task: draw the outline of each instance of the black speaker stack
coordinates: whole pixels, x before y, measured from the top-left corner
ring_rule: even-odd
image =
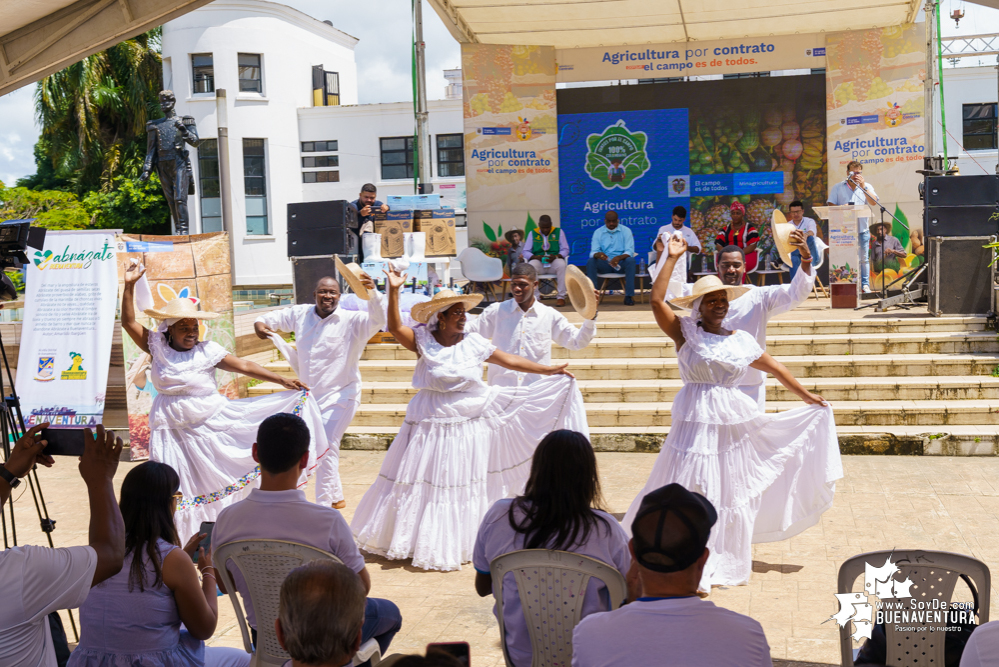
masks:
[[[926,238],[926,259],[928,266],[928,309],[931,314],[988,314],[992,309],[992,272],[989,266],[993,251],[984,247],[999,230],[999,176],[992,175],[958,176],[927,176],[923,187],[924,209],[924,234]]]
[[[295,203],[288,204],[288,257],[304,257],[342,255],[356,255],[358,251],[357,225],[357,211],[350,203],[344,200]]]

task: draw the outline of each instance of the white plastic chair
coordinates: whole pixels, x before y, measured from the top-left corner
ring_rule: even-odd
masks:
[[[276,637],[275,622],[278,616],[280,591],[281,585],[292,570],[313,560],[330,560],[342,564],[341,560],[332,554],[306,545],[278,540],[240,540],[221,545],[214,550],[213,559],[218,575],[227,591],[241,629],[245,650],[252,655],[249,667],[275,666],[279,667],[289,660],[290,656],[280,645]],[[245,615],[236,593],[235,585],[225,565],[230,559],[239,569],[248,588],[257,622],[257,643],[254,651]],[[374,638],[363,644],[351,663],[356,666],[368,660],[374,665],[381,661],[380,647]]]
[[[494,282],[502,280],[503,276],[503,261],[499,258],[490,257],[477,248],[470,247],[465,249],[458,255],[462,276],[474,286],[478,285],[484,293],[487,288],[495,300]]]
[[[929,602],[934,599],[949,605],[957,582],[962,574],[967,576],[977,588],[978,612],[978,626],[989,621],[991,578],[989,569],[983,562],[968,556],[949,552],[916,550],[895,550],[864,553],[850,558],[841,565],[838,575],[838,593],[851,593],[856,579],[864,575],[867,562],[873,567],[882,567],[889,555],[900,571],[893,576],[899,582],[908,578],[914,583],[908,591],[919,602]],[[912,665],[911,656],[919,656],[919,665],[945,665],[945,648],[944,633],[928,631],[928,627],[941,625],[936,622],[925,623],[910,621],[903,627],[915,627],[921,629],[913,631],[896,630],[894,623],[885,623],[887,656],[885,665]],[[841,659],[843,667],[853,667],[854,661],[850,624],[846,623],[840,630]],[[906,609],[909,601],[903,599]]]
[[[581,618],[583,603],[590,578],[595,577],[603,582],[607,589],[612,610],[619,608],[628,595],[625,577],[612,566],[590,557],[570,552],[538,549],[513,551],[493,559],[490,565],[493,593],[496,600],[503,654],[507,667],[513,667],[505,641],[503,602],[503,582],[505,574],[513,572],[532,645],[532,667],[569,666],[572,658],[572,633]]]

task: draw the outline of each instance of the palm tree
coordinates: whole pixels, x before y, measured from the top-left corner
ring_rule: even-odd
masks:
[[[159,116],[158,93],[162,85],[162,67],[159,49],[161,28],[156,29],[115,45],[104,51],[88,57],[40,81],[35,94],[36,115],[42,128],[42,137],[56,174],[68,180],[72,189],[81,195],[94,190],[108,191],[117,176],[134,177],[139,174],[145,149],[145,123]]]

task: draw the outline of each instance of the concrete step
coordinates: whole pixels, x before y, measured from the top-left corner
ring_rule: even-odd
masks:
[[[999,352],[999,342],[995,333],[990,331],[966,332],[949,332],[886,334],[846,334],[788,335],[768,340],[767,349],[774,356],[868,355],[911,354],[958,354]],[[572,351],[553,345],[552,355],[554,359],[589,359],[630,358],[639,359],[675,357],[675,348],[671,340],[663,337],[596,338],[585,349]],[[361,360],[394,360],[415,359],[416,355],[397,344],[368,345]]]
[[[863,427],[840,426],[836,429],[842,454],[897,455],[999,456],[999,426],[958,426],[931,427],[921,426]],[[590,438],[595,451],[604,451],[654,453],[659,451],[664,440],[669,431],[669,427],[634,427],[626,429],[601,427],[590,427]],[[398,431],[392,428],[351,426],[340,443],[343,450],[386,450]]]
[[[963,376],[989,376],[999,365],[999,353],[968,353],[970,354],[862,355],[783,356],[777,358],[799,379],[810,378],[863,378]],[[571,361],[571,370],[579,380],[617,381],[622,380],[657,380],[680,379],[678,364],[675,358],[628,359],[580,359]],[[410,382],[417,361],[411,360],[361,361],[359,365],[364,383],[391,381]],[[286,361],[264,364],[268,369],[286,377],[295,377]]]
[[[767,330],[768,336],[800,335],[859,334],[890,334],[928,332],[985,331],[987,319],[982,316],[957,316],[934,318],[921,317],[899,318],[874,318],[859,320],[771,320]],[[623,322],[605,321],[602,315],[598,320],[597,337],[606,338],[662,337],[663,333],[655,322]]]
[[[829,401],[880,401],[886,399],[901,401],[929,400],[934,401],[999,400],[999,378],[988,376],[897,377],[893,378],[866,377],[854,378],[804,378],[800,381],[808,390],[819,394]],[[647,403],[672,401],[684,383],[680,379],[652,380],[579,380],[579,386],[585,402],[589,404],[608,403]],[[418,391],[408,382],[369,382],[362,385],[361,402],[365,404],[395,404],[408,403]],[[767,383],[767,401],[795,401],[797,397],[771,378]],[[263,395],[284,390],[275,383],[265,383],[249,388],[250,396]]]
[[[946,426],[999,426],[999,400],[942,401],[938,400],[900,401],[887,400],[883,401],[834,401],[833,405],[837,425],[857,427],[864,426],[886,427],[903,426],[920,426],[929,431]],[[634,427],[671,426],[671,402],[636,403],[596,403],[587,405],[587,416],[590,427],[616,428],[628,433]],[[399,428],[404,418],[407,404],[366,404],[362,403],[352,423],[352,427],[380,427]],[[767,404],[768,412],[784,411],[803,405],[800,401],[774,401]]]

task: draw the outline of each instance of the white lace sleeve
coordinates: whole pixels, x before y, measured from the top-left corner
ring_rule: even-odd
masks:
[[[168,345],[165,334],[157,330],[148,330],[148,334],[147,343],[151,354],[154,359],[159,362],[163,362],[165,358]]]
[[[227,356],[230,354],[223,346],[213,341],[206,341],[201,343],[202,349],[201,351],[204,358],[206,367],[214,367]]]
[[[417,347],[417,351],[419,355],[426,356],[425,351],[430,344],[435,342],[429,328],[425,325],[418,325],[413,327],[414,337]]]
[[[467,345],[470,352],[477,360],[480,363],[482,363],[491,356],[497,347],[481,335],[477,333],[466,334],[463,342]]]

